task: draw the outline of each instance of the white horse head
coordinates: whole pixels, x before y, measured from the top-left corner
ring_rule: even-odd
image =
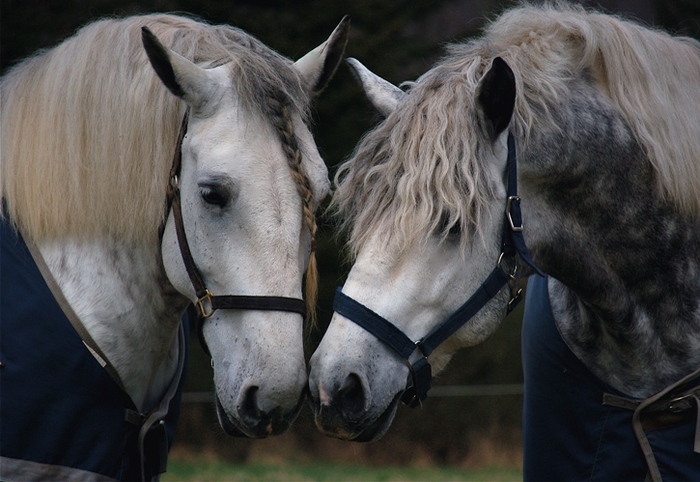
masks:
[[[186,102],[190,110],[187,133],[182,143],[182,165],[178,179],[181,195],[182,217],[193,260],[208,290],[215,295],[271,296],[302,299],[302,280],[309,264],[315,230],[314,209],[329,191],[327,171],[304,119],[305,99],[322,89],[340,60],[346,40],[347,24],[345,20],[324,44],[287,68],[286,78],[278,72],[278,85],[267,79],[266,92],[257,94],[262,105],[256,106],[242,96],[240,69],[246,69],[234,59],[222,59],[221,64],[206,70],[161,45],[151,32],[144,29],[144,44],[154,68],[168,89]],[[286,430],[299,411],[307,378],[302,343],[303,320],[299,313],[250,309],[219,309],[202,321],[204,339],[212,357],[218,413],[222,427],[229,433],[260,438]],[[162,244],[163,263],[170,283],[195,303],[198,299],[184,263],[172,212],[165,227]],[[310,273],[306,282],[315,283],[315,274]],[[295,86],[293,72],[300,77]]]
[[[215,26],[178,16],[156,14],[93,22],[60,45],[20,63],[2,78],[2,145],[0,189],[10,219],[30,244],[36,245],[70,310],[84,328],[139,411],[149,412],[166,393],[178,365],[178,327],[186,305],[199,299],[185,268],[172,213],[164,208],[177,186],[184,230],[192,260],[206,287],[214,296],[259,296],[295,298],[296,312],[244,309],[219,309],[203,322],[203,334],[212,356],[220,420],[227,433],[259,438],[287,430],[301,404],[307,375],[303,352],[303,281],[306,272],[306,303],[313,306],[316,286],[313,241],[315,232],[314,209],[329,191],[327,172],[307,125],[310,101],[328,82],[343,54],[350,20],[344,19],[325,43],[294,63],[239,29],[223,25]],[[177,182],[169,178],[174,152],[181,152]],[[189,109],[186,137],[178,143],[178,126]]]
[[[434,77],[419,80],[410,93],[406,93],[372,73],[353,58],[350,63],[372,104],[387,117],[384,124],[368,135],[339,175],[343,177],[335,201],[354,224],[350,225],[352,246],[358,256],[341,291],[392,323],[412,340],[420,340],[461,305],[486,278],[498,260],[506,192],[503,179],[507,156],[506,137],[514,100],[514,81],[508,65],[498,59],[474,91],[473,106],[445,114],[455,121],[454,131],[432,150],[425,143],[432,133],[404,132],[405,120],[427,115],[420,111],[418,96],[432,90],[420,87],[425,83],[443,82]],[[311,360],[310,386],[318,427],[328,435],[365,442],[381,436],[390,425],[410,375],[406,361],[373,335],[338,313],[334,313],[329,328]],[[504,313],[508,298],[507,290],[503,290],[462,329],[430,357],[433,367],[439,372],[458,347],[481,342],[496,329]],[[400,140],[392,136],[392,131],[408,138],[415,133],[416,142],[407,147],[393,182],[398,188],[388,191],[384,181],[373,187],[372,163],[386,167]],[[475,118],[480,119],[476,134],[486,139],[479,150],[470,150],[456,133]],[[384,195],[371,198],[375,187],[384,191]],[[465,155],[478,156],[478,161],[464,162]],[[481,166],[481,172],[468,172],[475,165]],[[386,172],[377,175],[389,178],[395,173]],[[373,149],[375,158],[364,157]],[[440,85],[446,91],[456,86]],[[352,202],[360,207],[347,210]],[[365,167],[353,172],[362,163],[368,163]]]

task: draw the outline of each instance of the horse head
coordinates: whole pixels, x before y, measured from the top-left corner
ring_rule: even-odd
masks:
[[[439,76],[419,80],[407,94],[369,71],[354,59],[349,62],[369,99],[386,120],[364,138],[352,159],[339,171],[340,182],[333,202],[346,219],[356,257],[341,293],[354,299],[404,333],[407,343],[423,339],[464,302],[469,293],[474,293],[498,262],[506,200],[505,173],[508,151],[506,142],[515,99],[515,84],[512,70],[498,57],[473,89],[465,105],[445,114],[451,116],[447,131],[436,144],[430,117],[441,109],[426,110],[424,96],[433,96],[433,103],[457,87]],[[343,439],[366,441],[380,437],[389,428],[402,395],[415,376],[410,365],[425,355],[412,343],[403,355],[336,310],[327,331],[312,358],[309,383],[316,424],[323,433]],[[495,331],[508,305],[508,290],[501,290],[451,339],[439,347],[430,358],[435,370],[441,370],[458,347],[479,343]],[[478,142],[471,145],[461,139],[478,138]]]
[[[302,285],[313,248],[315,230],[314,209],[330,190],[326,168],[304,119],[307,99],[323,88],[336,68],[345,47],[348,23],[345,18],[326,42],[295,63],[278,61],[269,67],[269,75],[280,79],[267,80],[253,77],[265,74],[264,68],[251,73],[246,70],[249,60],[226,57],[212,65],[200,66],[162,45],[148,29],[143,30],[143,42],[152,66],[166,87],[188,105],[189,115],[181,145],[181,164],[171,179],[171,190],[178,191],[162,235],[162,261],[171,286],[198,305],[203,341],[212,358],[218,417],[227,434],[261,438],[286,431],[300,409],[307,377],[302,342],[303,318]],[[239,305],[218,309],[217,300],[228,297],[292,300],[293,309]],[[243,94],[248,81],[262,86],[252,101]],[[178,228],[177,210],[181,211],[181,224]]]

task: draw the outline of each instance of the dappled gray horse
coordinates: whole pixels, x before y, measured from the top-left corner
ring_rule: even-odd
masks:
[[[524,346],[526,375],[525,477],[555,480],[644,478],[646,473],[691,479],[700,477],[700,444],[693,445],[697,415],[697,380],[700,358],[700,53],[698,42],[654,31],[620,19],[559,3],[511,9],[488,26],[482,38],[451,46],[446,57],[404,91],[379,78],[354,60],[350,62],[370,100],[386,118],[360,142],[352,158],[339,169],[333,202],[347,231],[355,262],[336,300],[332,322],[312,358],[309,383],[317,427],[329,436],[366,442],[380,437],[390,426],[400,399],[417,406],[426,397],[432,369],[439,372],[458,348],[479,343],[496,330],[515,294],[506,286],[538,269],[550,277],[543,297],[533,298],[552,307],[528,318],[545,320],[523,328],[534,345]],[[592,402],[567,395],[580,370],[567,364],[574,359],[599,389]],[[529,377],[546,362],[559,377]],[[610,446],[632,447],[629,457],[610,457]],[[615,432],[604,425],[607,415],[620,421]],[[665,455],[645,461],[642,449]]]

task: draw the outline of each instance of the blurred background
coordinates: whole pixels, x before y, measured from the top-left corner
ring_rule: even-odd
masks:
[[[434,383],[433,390],[422,408],[414,410],[401,406],[391,429],[382,441],[366,444],[341,442],[321,436],[315,429],[310,412],[306,407],[289,433],[273,439],[255,441],[227,438],[217,424],[210,392],[214,388],[209,364],[196,339],[192,340],[187,392],[173,455],[219,458],[238,463],[344,463],[376,465],[475,467],[494,464],[517,467],[522,463],[521,435],[522,379],[520,360],[520,308],[505,320],[496,334],[480,346],[462,350]],[[394,83],[417,78],[441,56],[445,44],[477,35],[485,22],[516,2],[504,0],[249,0],[245,1],[227,0],[2,0],[0,7],[0,67],[3,71],[36,50],[53,46],[87,22],[105,16],[122,16],[155,12],[182,12],[212,23],[226,23],[244,29],[284,55],[295,60],[325,40],[346,13],[353,19],[346,55],[356,57],[375,72]],[[331,173],[350,154],[359,137],[379,120],[344,65],[314,105],[315,137]],[[596,0],[578,2],[686,35],[700,37],[700,0]],[[317,328],[306,334],[306,352],[310,356],[324,332],[332,312],[332,298],[335,287],[342,283],[349,267],[341,240],[335,238],[332,220],[321,213],[319,244],[320,294]]]

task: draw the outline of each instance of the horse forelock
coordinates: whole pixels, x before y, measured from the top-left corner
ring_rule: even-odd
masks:
[[[179,126],[185,106],[164,87],[149,64],[141,42],[141,26],[148,26],[166,46],[204,67],[216,62],[230,64],[232,84],[246,109],[264,119],[269,114],[262,109],[271,95],[286,97],[290,109],[307,118],[308,96],[292,63],[241,30],[226,26],[212,26],[189,18],[166,15],[149,15],[122,19],[107,19],[92,23],[58,46],[21,63],[4,76],[0,85],[2,108],[0,193],[6,201],[9,215],[26,236],[36,240],[57,237],[85,238],[112,235],[128,239],[157,240],[158,227],[163,219],[166,186]]]
[[[463,241],[479,233],[494,183],[482,163],[489,161],[487,141],[478,127],[475,99],[477,85],[495,57],[502,57],[514,71],[517,89],[516,105],[511,127],[526,147],[531,133],[537,129],[557,130],[557,124],[552,113],[567,94],[572,79],[589,76],[602,94],[610,100],[630,126],[656,171],[659,193],[672,199],[681,209],[691,213],[700,212],[700,163],[696,162],[700,125],[695,118],[700,109],[700,93],[692,87],[700,76],[700,49],[694,40],[674,37],[613,16],[604,15],[562,2],[553,2],[537,6],[525,4],[508,11],[486,27],[483,37],[450,47],[442,61],[412,84],[405,101],[377,127],[362,138],[351,158],[340,167],[335,179],[336,188],[332,205],[342,221],[341,227],[350,232],[350,246],[355,254],[374,232],[392,233],[406,246],[426,239],[437,232],[445,236],[452,225],[461,224]]]
[[[344,227],[350,231],[350,247],[356,252],[376,232],[391,233],[400,243],[399,249],[404,249],[416,243],[425,243],[433,234],[445,239],[452,228],[460,228],[463,244],[477,233],[493,193],[493,181],[479,161],[490,148],[474,125],[478,121],[472,94],[485,66],[479,59],[474,59],[457,72],[445,64],[437,66],[411,85],[405,101],[375,129],[366,134],[357,147],[352,158],[339,169],[335,179],[336,185],[332,207],[338,211]]]

